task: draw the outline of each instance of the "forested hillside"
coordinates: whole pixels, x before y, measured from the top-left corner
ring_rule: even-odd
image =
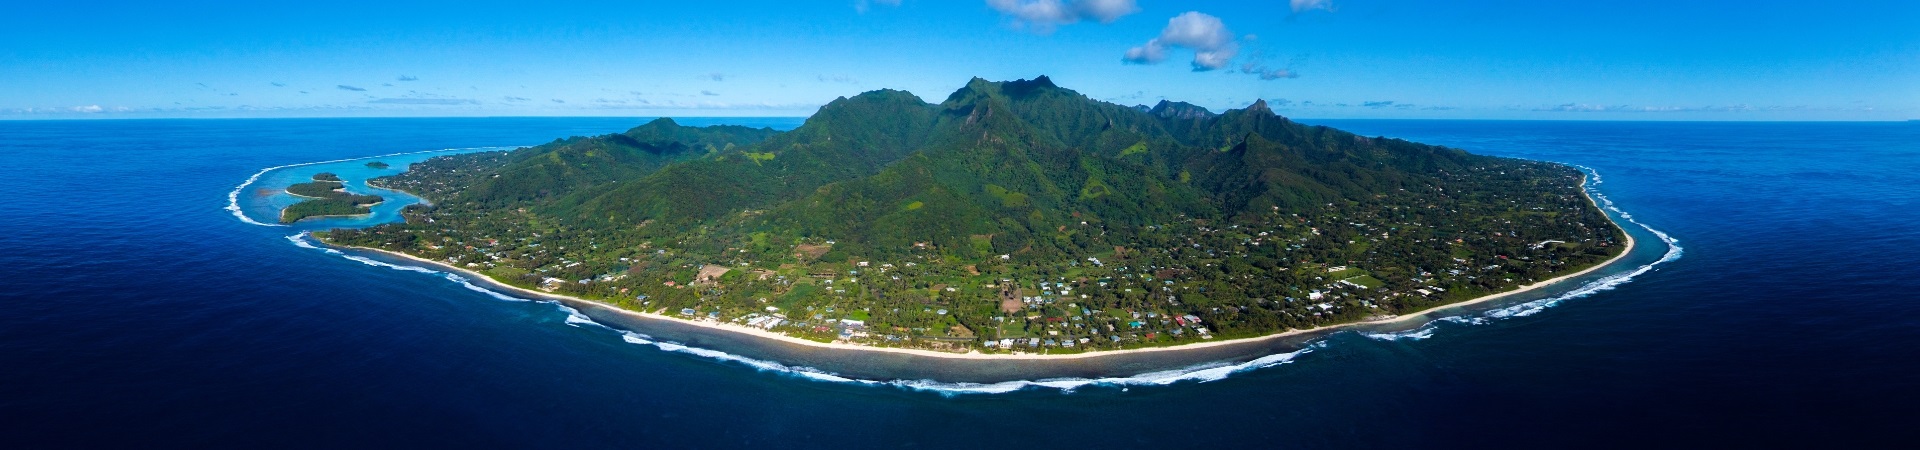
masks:
[[[882,90],[834,100],[792,132],[726,127],[681,127],[664,118],[621,134],[561,140],[512,152],[436,157],[382,183],[428,196],[437,206],[408,210],[409,223],[331,233],[330,241],[406,252],[482,271],[504,282],[599,299],[630,308],[749,323],[802,336],[875,344],[978,350],[1065,351],[1167,344],[1224,336],[1248,336],[1404,312],[1503,290],[1596,264],[1616,252],[1624,236],[1582,195],[1579,171],[1555,164],[1472,155],[1464,151],[1303,125],[1273,113],[1264,102],[1218,114],[1184,102],[1131,107],[1096,101],[1042,78],[1006,82],[972,81],[935,105],[903,91]]]

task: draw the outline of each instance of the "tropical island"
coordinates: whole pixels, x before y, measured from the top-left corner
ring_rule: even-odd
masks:
[[[289,186],[285,192],[306,199],[282,210],[280,218],[281,223],[292,223],[303,219],[315,217],[346,216],[369,214],[371,206],[382,202],[383,198],[378,196],[353,194],[345,191],[344,181],[335,174],[323,172],[312,176],[312,181]]]
[[[366,167],[374,169],[386,169],[390,167],[390,165],[384,162],[380,161],[372,161],[365,164]]]
[[[326,243],[395,253],[478,273],[504,285],[599,302],[632,311],[822,342],[953,352],[1059,354],[1214,342],[1390,318],[1516,290],[1594,268],[1625,252],[1632,240],[1587,197],[1582,171],[1560,164],[1476,155],[1453,149],[1299,124],[1274,113],[1264,102],[1219,114],[1187,103],[1125,106],[1092,99],[1042,78],[995,83],[977,78],[936,105],[903,91],[879,90],[833,101],[790,132],[730,126],[686,127],[662,118],[618,134],[568,138],[516,150],[435,157],[376,181],[432,201],[402,210],[405,222],[314,234]]]

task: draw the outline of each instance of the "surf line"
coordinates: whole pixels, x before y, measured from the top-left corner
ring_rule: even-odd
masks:
[[[277,227],[284,227],[289,226],[284,224],[265,223],[254,220],[245,215],[238,203],[238,198],[246,187],[256,182],[264,175],[275,170],[295,167],[343,162],[358,160],[428,153],[475,150],[508,149],[518,148],[523,146],[491,146],[483,147],[453,148],[396,153],[348,158],[324,161],[291,164],[269,167],[258,171],[238,185],[227,195],[229,202],[225,209],[242,222],[258,226]]]
[[[393,264],[314,245],[308,241],[308,232],[285,237],[298,247],[319,250],[364,264],[397,270],[440,275],[467,288],[501,300],[550,303],[567,316],[564,323],[575,327],[590,324],[618,333],[624,342],[655,347],[659,350],[743,365],[756,370],[820,382],[886,387],[934,393],[947,397],[966,394],[1000,394],[1035,389],[1054,389],[1066,394],[1087,386],[1117,387],[1124,390],[1131,386],[1163,386],[1185,381],[1206,382],[1221,380],[1238,373],[1291,363],[1301,356],[1329,345],[1328,336],[1322,336],[1298,350],[1270,355],[1239,363],[1215,362],[1128,376],[1089,378],[1054,378],[987,383],[951,382],[926,379],[875,380],[850,377],[808,366],[795,366],[667,341],[657,340],[647,335],[602,324],[558,301],[525,299],[476,285],[460,275],[411,265]],[[1652,270],[1659,265],[1679,259],[1684,253],[1678,239],[1637,220],[1596,190],[1588,189],[1599,205],[1658,237],[1669,248],[1662,258],[1629,271],[1591,281],[1561,295],[1468,315],[1437,318],[1411,330],[1389,333],[1357,332],[1362,336],[1378,340],[1421,340],[1433,337],[1440,322],[1477,325],[1508,318],[1529,316],[1566,301],[1610,290]],[[1598,172],[1586,166],[1571,165],[1591,174],[1588,187],[1597,187],[1601,180]]]
[[[530,300],[509,295],[474,284],[459,275],[423,267],[385,262],[312,244],[309,233],[302,232],[284,237],[290,244],[303,248],[317,250],[367,265],[401,271],[440,275],[467,288],[501,300],[552,304],[560,312],[568,315],[563,322],[571,327],[589,324],[617,332],[624,342],[654,347],[658,350],[744,365],[755,370],[819,382],[898,388],[950,396],[968,394],[999,394],[1034,389],[1054,389],[1066,393],[1088,386],[1118,387],[1167,385],[1185,381],[1206,382],[1221,380],[1237,373],[1289,363],[1327,344],[1322,340],[1295,351],[1270,355],[1239,363],[1216,362],[1126,376],[1091,378],[1067,377],[985,383],[940,381],[929,379],[908,379],[878,380],[849,377],[813,367],[788,365],[773,361],[752,358],[716,350],[689,346],[682,343],[658,340],[648,335],[607,326],[591,319],[576,309],[552,300]]]
[[[1598,170],[1582,165],[1561,163],[1577,168],[1589,174],[1588,191],[1604,209],[1616,213],[1620,218],[1653,234],[1669,248],[1661,258],[1626,272],[1606,276],[1587,283],[1560,295],[1467,315],[1437,318],[1413,329],[1403,331],[1382,333],[1358,331],[1361,336],[1382,341],[1421,340],[1433,337],[1440,322],[1468,325],[1481,325],[1496,320],[1530,316],[1569,300],[1585,297],[1612,289],[1630,282],[1637,277],[1653,270],[1660,265],[1680,259],[1684,254],[1684,249],[1679,243],[1679,239],[1639,221],[1597,190],[1602,178]]]

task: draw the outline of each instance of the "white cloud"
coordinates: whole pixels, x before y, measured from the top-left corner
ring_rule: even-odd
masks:
[[[1164,60],[1169,47],[1179,47],[1193,50],[1196,54],[1192,64],[1194,71],[1208,71],[1226,67],[1239,52],[1239,46],[1233,35],[1219,18],[1199,12],[1189,11],[1171,19],[1160,35],[1141,46],[1128,49],[1122,61],[1137,64],[1155,64]]]
[[[1246,74],[1250,74],[1258,76],[1261,80],[1270,80],[1298,78],[1298,74],[1289,69],[1284,68],[1278,69],[1272,69],[1266,66],[1258,64],[1254,62],[1249,62],[1241,65],[1240,72]]]
[[[1134,0],[1082,0],[1074,3],[1082,13],[1103,23],[1112,23],[1122,17],[1140,11]]]
[[[1104,23],[1112,23],[1120,18],[1140,11],[1135,0],[985,0],[988,6],[1003,15],[1010,17],[1015,24],[1043,34],[1052,32],[1056,27],[1089,19]]]
[[[98,105],[88,105],[86,106],[80,106],[72,107],[70,111],[84,113],[98,113],[104,111],[104,108]]]
[[[1293,12],[1298,13],[1314,10],[1332,11],[1333,9],[1331,0],[1290,0],[1290,5]]]
[[[855,84],[859,84],[858,80],[850,76],[842,74],[840,75],[829,76],[824,74],[819,74],[817,77],[819,81],[824,82]]]
[[[1127,51],[1122,59],[1126,62],[1137,64],[1156,64],[1165,60],[1166,46],[1160,43],[1158,39],[1154,39],[1149,41],[1146,45],[1132,48]]]

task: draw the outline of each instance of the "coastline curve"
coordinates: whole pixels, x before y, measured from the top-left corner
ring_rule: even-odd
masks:
[[[1593,267],[1512,290],[1390,318],[1289,331],[1257,337],[1174,346],[1060,355],[1000,355],[964,354],[816,342],[722,323],[704,323],[622,309],[585,299],[553,295],[498,283],[471,271],[399,253],[359,247],[339,247],[315,241],[305,232],[285,237],[299,247],[316,249],[364,264],[405,271],[437,274],[466,288],[505,301],[550,303],[567,315],[564,322],[570,326],[592,325],[618,333],[623,341],[712,360],[741,364],[759,370],[816,381],[892,387],[947,395],[1015,392],[1030,389],[1055,389],[1066,393],[1085,386],[1119,387],[1170,384],[1183,381],[1207,382],[1222,379],[1236,373],[1289,363],[1300,356],[1329,345],[1328,337],[1349,330],[1367,338],[1379,340],[1417,340],[1431,338],[1442,324],[1478,325],[1511,318],[1529,316],[1566,301],[1608,291],[1683,255],[1677,239],[1634,218],[1594,188],[1602,182],[1599,172],[1587,166],[1567,164],[1583,171],[1582,189],[1593,203],[1609,212],[1608,219],[1627,233],[1627,248],[1619,255]],[[1270,350],[1250,358],[1228,359],[1136,372],[1126,376],[1041,377],[993,381],[943,381],[928,377],[866,377],[726,352],[607,325],[582,312],[581,307],[656,322],[684,325],[788,345],[806,346],[834,352],[885,353],[917,358],[981,360],[1081,360],[1241,345],[1292,337],[1304,339],[1288,351]],[[1413,327],[1394,330],[1370,330],[1366,328],[1402,325],[1442,312],[1508,298],[1537,289],[1551,288],[1569,280],[1612,267],[1634,254],[1635,240],[1621,220],[1645,230],[1668,248],[1660,258],[1633,268],[1583,282],[1563,293],[1511,305],[1429,319]],[[237,194],[265,173],[283,168],[387,156],[472,149],[442,149],[278,166],[261,170],[230,193],[230,208],[240,220],[256,224],[238,211]],[[398,264],[348,253],[342,248],[402,260]]]

